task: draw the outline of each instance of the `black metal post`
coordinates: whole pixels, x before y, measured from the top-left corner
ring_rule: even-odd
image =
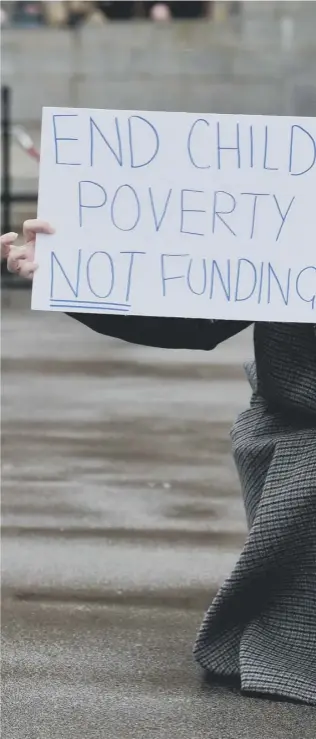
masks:
[[[11,150],[11,91],[8,86],[1,86],[1,129],[2,139],[1,141],[2,155],[2,222],[1,229],[3,233],[11,231],[11,170],[10,166]]]
[[[11,110],[11,89],[7,86],[1,86],[1,152],[2,156],[1,199],[2,212],[1,227],[1,233],[11,232],[12,226],[12,212],[11,207],[13,203],[36,202],[38,197],[35,193],[31,194],[25,192],[17,193],[12,193],[11,164],[11,135],[12,131]],[[7,287],[27,287],[31,283],[7,272],[6,260],[1,261],[1,285]]]
[[[11,231],[11,185],[10,162],[10,143],[11,91],[8,86],[1,86],[1,137],[2,171],[1,195],[2,207],[1,232],[4,233]],[[6,279],[8,273],[5,259],[1,264],[1,275],[2,279]]]

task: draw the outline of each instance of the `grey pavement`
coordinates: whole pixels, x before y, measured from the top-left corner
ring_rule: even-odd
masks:
[[[276,739],[312,739],[316,732],[314,708],[241,696],[236,690],[204,683],[191,657],[192,643],[203,614],[218,587],[235,563],[247,533],[238,481],[230,454],[229,429],[236,414],[249,402],[249,390],[241,365],[251,354],[251,332],[245,332],[211,353],[167,352],[145,349],[97,336],[65,316],[29,312],[30,293],[17,291],[3,294],[2,339],[2,532],[3,739]]]

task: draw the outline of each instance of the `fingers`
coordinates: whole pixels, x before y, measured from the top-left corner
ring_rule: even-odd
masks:
[[[29,219],[23,223],[23,232],[26,244],[20,247],[12,246],[18,235],[14,233],[6,234],[1,239],[1,253],[5,249],[4,256],[7,256],[7,265],[8,271],[27,279],[32,279],[33,275],[37,268],[37,266],[34,261],[35,239],[37,234],[53,234],[54,230],[49,223],[39,219]]]
[[[7,258],[8,254],[9,254],[10,248],[18,236],[18,234],[14,232],[10,232],[1,236],[1,259],[3,259]]]
[[[37,266],[34,262],[33,256],[34,256],[34,247],[23,246],[25,247],[15,247],[11,248],[9,254],[7,264],[8,271],[27,279],[31,279],[33,275],[37,268]]]
[[[33,262],[30,262],[26,260],[25,261],[21,263],[19,274],[23,278],[31,280],[32,279],[34,274],[38,267],[38,265]]]
[[[47,222],[39,219],[30,219],[25,221],[23,225],[23,232],[26,242],[34,240],[37,234],[53,234],[54,230],[51,225]]]

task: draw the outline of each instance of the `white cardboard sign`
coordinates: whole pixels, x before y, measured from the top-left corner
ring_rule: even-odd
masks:
[[[39,310],[268,321],[316,322],[316,118],[305,118],[77,109],[43,108],[38,216],[50,222],[56,230],[55,236],[37,238],[36,257],[39,267],[33,284],[32,308]]]

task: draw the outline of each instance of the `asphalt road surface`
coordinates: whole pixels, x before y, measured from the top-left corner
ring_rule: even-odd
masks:
[[[3,739],[298,739],[313,739],[316,733],[315,709],[289,703],[241,697],[239,693],[222,686],[205,686],[191,656],[192,643],[204,611],[236,560],[245,538],[246,526],[237,477],[230,455],[229,429],[236,414],[247,404],[250,395],[241,364],[251,355],[251,333],[245,332],[210,354],[148,350],[97,336],[65,316],[29,312],[29,292],[12,291],[3,295],[2,340],[2,533]]]

